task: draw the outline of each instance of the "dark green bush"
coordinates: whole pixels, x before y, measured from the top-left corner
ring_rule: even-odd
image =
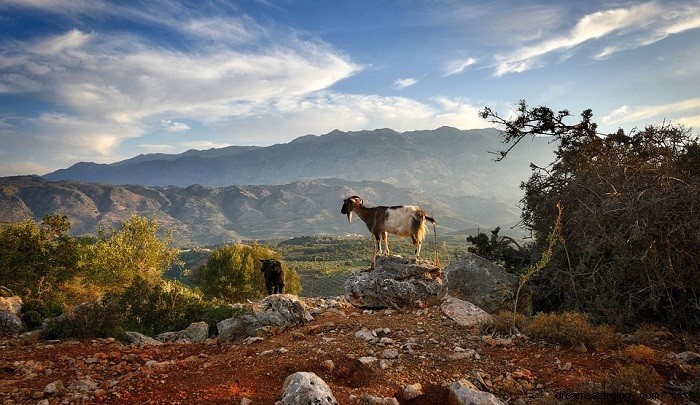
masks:
[[[217,301],[204,300],[201,295],[176,281],[164,281],[155,285],[139,278],[119,295],[108,295],[106,299],[117,304],[121,309],[124,330],[140,332],[150,336],[167,331],[176,331],[184,329],[194,322],[204,321],[208,323],[210,327],[215,327],[216,323],[234,315],[234,309],[232,305]]]
[[[123,338],[122,318],[118,304],[114,302],[108,302],[104,304],[95,302],[81,304],[70,311],[59,316],[48,320],[42,332],[42,338],[47,339],[77,339],[81,340],[112,337],[119,338]]]
[[[20,318],[29,330],[33,330],[39,328],[45,319],[56,317],[62,313],[62,307],[57,303],[53,301],[46,301],[39,299],[30,299],[23,303]]]

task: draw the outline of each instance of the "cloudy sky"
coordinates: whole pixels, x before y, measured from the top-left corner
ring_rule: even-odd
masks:
[[[145,153],[172,153],[230,145],[267,145],[289,141],[301,135],[388,127],[399,131],[436,128],[445,125],[466,129],[490,126],[476,115],[486,105],[504,114],[519,100],[577,114],[590,107],[604,132],[670,122],[700,129],[700,0],[627,1],[361,0],[306,1],[296,0],[220,1],[140,0],[1,0],[0,5],[0,176],[45,173],[82,161],[108,163]]]

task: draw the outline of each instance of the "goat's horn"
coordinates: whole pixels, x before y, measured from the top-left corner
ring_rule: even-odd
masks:
[[[352,215],[353,211],[351,210],[352,211],[348,211],[347,215],[349,223],[350,221],[351,223]]]

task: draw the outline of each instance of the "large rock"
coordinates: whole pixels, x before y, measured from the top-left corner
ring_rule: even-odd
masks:
[[[460,299],[447,296],[441,305],[441,309],[444,314],[461,326],[470,327],[476,326],[491,321],[494,317],[482,309],[467,301],[460,300]]]
[[[159,345],[163,345],[163,342],[137,332],[127,331],[125,333],[129,341],[137,346]]]
[[[354,273],[344,284],[345,298],[354,306],[360,308],[401,308],[418,306],[433,301],[437,302],[437,298],[441,288],[442,278],[442,272],[440,268],[426,261],[420,261],[416,262],[396,256],[379,256],[376,260],[376,265],[374,270],[367,272],[362,271]]]
[[[5,311],[0,311],[0,336],[13,336],[18,334],[24,331],[24,326],[20,318],[15,314],[11,312]]]
[[[466,256],[449,264],[444,272],[444,280],[442,287],[441,295],[454,297],[471,303],[491,314],[495,314],[502,310],[512,311],[515,297],[519,282],[518,277],[505,271],[499,266],[473,253],[468,252]],[[528,288],[523,288],[518,299],[518,311],[527,314],[531,313],[531,300]]]
[[[472,383],[466,380],[460,380],[454,382],[449,386],[448,405],[502,405],[505,404],[492,394],[478,390]]]
[[[275,294],[267,297],[258,302],[250,304],[243,315],[223,320],[217,324],[219,342],[224,343],[244,340],[248,337],[259,336],[283,331],[289,327],[306,323],[306,311],[302,302],[295,296],[287,294]]]
[[[282,391],[282,399],[275,404],[279,405],[339,405],[328,385],[320,378],[315,374],[311,372],[296,372],[285,379]]]
[[[184,330],[177,332],[165,332],[157,335],[155,339],[162,342],[178,342],[197,343],[205,341],[208,337],[209,327],[206,322],[196,322],[191,324]]]
[[[17,316],[20,316],[21,312],[22,305],[22,301],[21,297],[17,296],[12,296],[8,297],[0,297],[0,312],[8,312],[12,313]]]

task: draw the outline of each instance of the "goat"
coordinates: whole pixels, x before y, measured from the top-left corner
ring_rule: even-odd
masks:
[[[265,283],[268,295],[277,294],[282,294],[283,292],[285,274],[280,262],[274,259],[258,259],[262,262],[262,266],[261,270],[264,274]]]
[[[386,254],[389,254],[388,239],[388,232],[401,237],[406,237],[410,236],[415,247],[414,260],[420,255],[421,246],[427,231],[425,224],[426,219],[435,224],[434,218],[428,216],[425,211],[416,206],[396,206],[388,207],[384,206],[370,207],[364,207],[362,198],[358,196],[352,196],[344,200],[341,213],[347,215],[348,221],[352,221],[352,213],[355,212],[363,220],[374,237],[373,267],[376,263],[377,249],[382,255],[382,240],[384,241]]]

